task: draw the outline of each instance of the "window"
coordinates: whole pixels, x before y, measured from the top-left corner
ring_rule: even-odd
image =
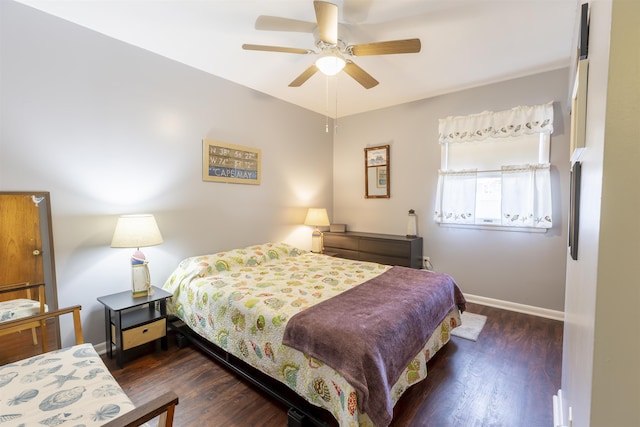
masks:
[[[438,223],[516,227],[550,228],[552,224],[549,153],[550,135],[553,129],[553,115],[552,103],[530,107],[519,107],[499,113],[487,112],[471,116],[440,119],[440,141],[442,148],[442,159],[438,182],[435,218]]]
[[[475,212],[476,222],[485,224],[490,223],[499,223],[501,218],[501,195],[502,181],[500,175],[496,173],[488,172],[486,173],[481,173],[477,175],[476,190],[476,197]]]

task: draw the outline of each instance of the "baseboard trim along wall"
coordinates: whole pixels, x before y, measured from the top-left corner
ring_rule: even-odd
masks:
[[[563,397],[562,391],[563,390],[559,389],[557,394],[553,396],[553,409],[554,427],[572,427],[573,423],[572,416],[572,409],[573,408],[569,407],[568,412],[569,412],[568,419],[568,424],[564,424],[564,407],[565,403]]]
[[[106,354],[107,350],[106,347],[106,342],[100,342],[102,343],[94,344],[94,348],[99,355],[103,355]]]
[[[489,306],[522,313],[528,314],[560,321],[564,321],[564,312],[522,304],[489,298],[470,294],[464,294],[468,302]]]

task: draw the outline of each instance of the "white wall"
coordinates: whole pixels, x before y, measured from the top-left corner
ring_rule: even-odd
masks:
[[[96,343],[104,341],[104,317],[97,296],[130,289],[129,249],[113,249],[109,247],[118,214],[149,212],[155,214],[165,240],[164,244],[144,249],[154,282],[160,286],[183,257],[269,241],[285,241],[309,249],[311,228],[301,225],[308,206],[332,207],[332,136],[326,133],[324,117],[104,36],[19,4],[0,0],[0,95],[0,190],[50,191],[58,289],[60,307],[81,303],[85,340]],[[262,149],[262,182],[259,186],[205,182],[201,181],[202,138]]]
[[[640,208],[640,198],[637,166],[640,161],[640,147],[638,143],[640,108],[640,2],[625,0],[599,0],[590,3],[589,74],[587,113],[586,150],[582,157],[582,185],[579,256],[577,261],[569,260],[567,268],[566,314],[562,374],[562,386],[567,406],[572,407],[573,427],[623,426],[640,426],[640,372],[636,369],[640,345],[640,323],[637,313],[637,303],[640,299],[640,284],[636,267],[640,254],[640,229],[636,215]]]
[[[424,238],[424,254],[430,257],[436,269],[451,274],[466,293],[484,297],[562,312],[564,305],[564,290],[567,244],[567,229],[569,148],[569,118],[567,109],[569,70],[562,69],[508,81],[339,119],[334,146],[334,221],[347,224],[349,230],[405,235],[408,209],[415,209],[418,217],[418,234]],[[488,110],[499,111],[522,105],[542,104],[554,100],[554,132],[551,138],[551,150],[554,227],[545,234],[440,227],[433,220],[437,179],[441,156],[438,141],[438,119],[453,115],[466,115]],[[390,173],[391,199],[364,199],[364,147],[390,143]]]

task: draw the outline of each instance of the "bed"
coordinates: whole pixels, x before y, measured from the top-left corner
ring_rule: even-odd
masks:
[[[0,366],[0,425],[10,427],[43,425],[52,426],[62,425],[77,426],[104,426],[111,427],[148,426],[147,421],[158,417],[158,426],[168,427],[172,426],[174,410],[179,401],[177,395],[169,391],[138,407],[134,405],[113,377],[91,343],[83,343],[80,319],[80,305],[34,316],[38,321],[73,312],[76,345],[48,352]],[[12,324],[30,321],[23,318],[0,325],[0,329]]]
[[[213,254],[191,257],[182,261],[164,284],[164,289],[174,293],[168,304],[168,311],[187,326],[189,332],[205,339],[224,352],[285,385],[310,404],[327,410],[341,426],[385,426],[391,420],[393,407],[407,388],[425,378],[427,374],[427,362],[449,339],[451,329],[461,324],[460,317],[465,301],[457,285],[449,276],[432,272],[343,259],[305,251],[284,243],[267,243]],[[438,313],[418,322],[414,319],[404,322],[416,325],[409,333],[391,335],[403,338],[403,345],[382,342],[381,347],[411,347],[416,350],[407,356],[380,357],[379,348],[372,345],[377,353],[371,359],[375,365],[381,359],[396,365],[398,360],[407,360],[391,374],[388,365],[373,374],[379,381],[371,381],[372,376],[365,377],[364,381],[354,381],[351,371],[345,371],[346,360],[357,361],[366,359],[349,354],[328,364],[311,349],[319,340],[309,339],[302,343],[294,342],[297,337],[308,338],[316,328],[309,329],[309,323],[325,324],[317,319],[324,313],[339,313],[326,316],[338,331],[329,329],[327,344],[337,343],[336,349],[358,347],[342,344],[335,338],[370,325],[391,323],[391,331],[398,327],[395,322],[380,322],[376,319],[396,295],[402,296],[399,275],[409,275],[404,287],[410,292],[424,288],[431,282],[436,283],[445,301],[430,302],[436,298],[424,298],[426,311]],[[340,300],[343,306],[354,307],[341,314],[329,305]],[[408,304],[419,299],[413,295],[399,298],[399,305]],[[379,300],[384,309],[374,308],[372,317],[366,312]],[[381,413],[371,410],[381,401],[383,405]],[[290,425],[297,424],[290,411]],[[396,315],[391,314],[401,320],[409,314]],[[373,297],[374,292],[381,292],[382,297]],[[413,340],[414,334],[424,336]],[[359,316],[369,316],[361,322]],[[303,318],[314,313],[317,317]]]

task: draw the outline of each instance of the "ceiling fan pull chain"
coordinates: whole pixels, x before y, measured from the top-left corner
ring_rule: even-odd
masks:
[[[334,135],[337,134],[338,122],[338,80],[336,75],[336,78],[334,82],[335,92],[335,110],[334,129]]]
[[[325,103],[326,107],[325,122],[325,132],[329,134],[329,122],[328,124],[329,119],[328,115],[329,115],[329,76],[325,76]]]

